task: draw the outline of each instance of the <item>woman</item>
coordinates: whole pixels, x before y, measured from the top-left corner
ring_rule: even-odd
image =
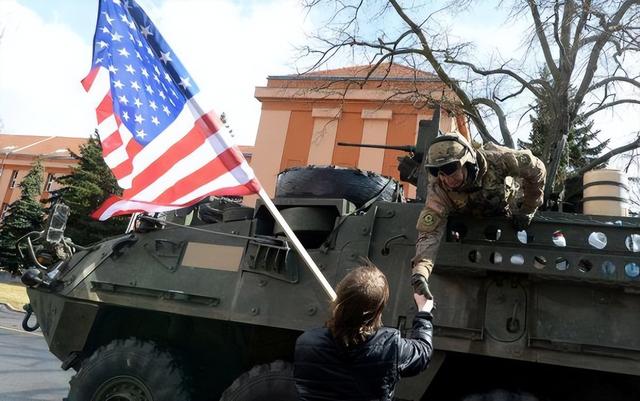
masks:
[[[418,310],[413,322],[412,338],[404,339],[396,329],[382,327],[382,313],[390,294],[385,275],[376,267],[369,265],[357,268],[349,273],[337,286],[337,298],[331,305],[332,316],[325,327],[307,331],[299,337],[296,344],[294,377],[301,401],[370,401],[374,400],[391,401],[396,385],[401,377],[416,375],[426,368],[432,354],[432,316],[433,300],[422,295],[414,294]]]

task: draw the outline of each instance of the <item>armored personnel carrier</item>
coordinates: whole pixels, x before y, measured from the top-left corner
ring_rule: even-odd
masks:
[[[19,245],[32,267],[22,277],[28,288],[29,302],[52,353],[62,361],[62,368],[78,371],[70,382],[69,401],[296,400],[291,364],[296,337],[305,329],[322,325],[327,317],[328,296],[290,245],[281,228],[260,201],[252,209],[229,201],[213,200],[162,218],[141,215],[133,231],[83,248],[64,236],[64,226],[69,209],[57,204],[45,232],[29,234]],[[396,395],[398,400],[638,400],[640,395],[640,227],[636,219],[573,214],[549,211],[538,213],[528,231],[515,233],[507,219],[482,220],[451,218],[430,286],[436,298],[434,345],[437,350],[429,368],[420,376],[402,381]],[[403,201],[394,180],[352,170],[308,167],[283,172],[274,201],[329,282],[334,285],[365,256],[382,269],[388,277],[392,295],[383,317],[385,324],[407,332],[416,311],[411,294],[409,263],[414,254],[416,219],[424,203],[425,181],[423,169],[400,169],[414,173],[418,188],[417,200]],[[423,121],[412,159],[402,163],[419,165],[429,140],[437,135],[437,121]],[[29,313],[24,322],[25,329],[34,329]]]

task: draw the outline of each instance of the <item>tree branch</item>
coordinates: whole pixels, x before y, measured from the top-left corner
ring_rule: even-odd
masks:
[[[535,0],[527,0],[527,2],[531,11],[531,14],[534,20],[535,33],[540,43],[549,70],[554,78],[558,79],[559,75],[559,71],[552,56],[551,52],[545,33],[543,24],[541,20],[539,12],[538,7]]]
[[[498,119],[504,143],[504,145],[512,148],[516,148],[511,134],[507,124],[505,115],[501,107],[494,101],[490,99],[484,98],[476,98],[473,100],[474,104],[483,104],[491,108],[495,113]]]
[[[396,0],[389,0],[396,12],[400,17],[410,28],[418,38],[422,47],[422,54],[432,66],[438,76],[445,84],[449,85],[461,101],[466,113],[468,114],[476,126],[480,135],[484,141],[497,142],[491,135],[474,105],[464,90],[460,87],[458,83],[449,77],[435,57],[431,48],[420,26],[415,23],[404,11]]]
[[[622,100],[618,100],[603,104],[589,111],[582,114],[584,119],[587,119],[592,115],[605,109],[621,104],[629,103],[632,104],[640,104],[640,100],[636,99],[620,99]]]
[[[587,165],[578,170],[571,175],[573,176],[580,176],[586,172],[609,160],[610,158],[614,156],[640,147],[640,136],[638,136],[635,141],[611,150],[605,154],[593,160]]]
[[[447,57],[444,61],[450,64],[462,65],[468,67],[477,74],[485,76],[500,74],[507,75],[513,78],[530,91],[537,97],[541,97],[542,95],[540,91],[533,86],[533,83],[539,83],[539,81],[537,80],[530,82],[521,77],[513,71],[506,69],[502,68],[490,70],[484,70],[480,69],[470,62],[460,61]]]
[[[607,24],[602,17],[601,20],[601,25],[604,30],[598,37],[590,53],[589,58],[581,84],[576,92],[572,115],[577,114],[577,109],[582,103],[595,74],[598,66],[598,62],[602,48],[609,39],[612,33],[612,29],[618,25],[631,6],[640,4],[640,0],[626,0],[618,9],[609,22]]]
[[[614,77],[609,77],[602,80],[594,84],[589,87],[588,92],[590,92],[598,88],[608,84],[612,82],[625,82],[640,88],[640,82],[636,79],[626,77],[612,76]]]

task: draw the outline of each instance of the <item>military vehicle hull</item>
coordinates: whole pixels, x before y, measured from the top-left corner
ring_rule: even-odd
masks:
[[[328,297],[307,267],[287,243],[270,214],[259,202],[252,213],[216,223],[186,226],[168,225],[161,229],[125,234],[77,252],[60,270],[51,285],[28,289],[30,301],[52,353],[68,368],[78,369],[79,379],[71,383],[70,401],[87,392],[89,372],[97,368],[106,379],[127,375],[116,361],[106,369],[98,361],[114,357],[118,348],[163,356],[159,360],[177,369],[166,374],[188,390],[174,399],[216,400],[223,394],[223,400],[291,399],[291,364],[295,340],[302,330],[323,325],[327,317]],[[540,212],[526,233],[516,233],[504,217],[479,220],[451,217],[430,285],[436,299],[434,344],[437,351],[430,368],[419,377],[401,382],[397,399],[487,399],[502,396],[511,399],[558,399],[568,400],[635,399],[640,389],[640,253],[640,226],[632,218],[615,218]],[[409,281],[416,236],[415,225],[422,203],[376,202],[361,211],[344,199],[275,198],[275,203],[308,248],[310,254],[332,286],[367,257],[387,275],[392,295],[383,317],[384,324],[408,332],[415,311]],[[139,384],[133,379],[112,386],[133,400],[136,386],[150,391],[143,399],[165,399],[153,394],[153,382],[169,378],[151,378]],[[551,389],[571,383],[572,391],[560,394]]]

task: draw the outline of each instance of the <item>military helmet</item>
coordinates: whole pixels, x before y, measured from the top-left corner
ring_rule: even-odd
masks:
[[[433,167],[437,168],[452,162],[458,161],[462,166],[466,163],[476,163],[476,152],[463,136],[458,133],[449,133],[438,137],[433,141],[428,150],[425,166],[427,168]]]

